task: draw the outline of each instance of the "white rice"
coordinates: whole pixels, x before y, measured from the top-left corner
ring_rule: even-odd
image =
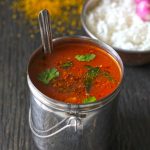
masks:
[[[144,22],[136,15],[135,6],[134,0],[101,0],[97,7],[90,11],[87,17],[87,24],[89,28],[96,36],[97,37],[105,42],[110,45],[115,47],[120,48],[127,50],[137,50],[139,51],[150,50],[150,22]]]

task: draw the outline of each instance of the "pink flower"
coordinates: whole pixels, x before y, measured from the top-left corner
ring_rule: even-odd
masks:
[[[137,3],[136,10],[137,15],[144,21],[150,21],[150,0],[137,0],[135,1],[139,1],[141,2]]]
[[[150,3],[150,0],[135,0],[136,4],[137,4],[143,1]]]

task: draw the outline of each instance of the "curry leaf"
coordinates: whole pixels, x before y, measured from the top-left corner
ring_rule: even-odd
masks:
[[[84,55],[76,55],[75,58],[79,61],[84,61],[88,62],[94,59],[96,56],[95,54],[86,54]]]
[[[57,69],[55,68],[51,68],[53,69],[49,69],[43,72],[38,75],[38,80],[45,84],[49,84],[50,81],[59,76],[59,73]]]
[[[96,77],[97,77],[100,72],[100,68],[98,67],[93,67],[89,69],[87,73],[87,77],[94,79]]]
[[[96,98],[93,96],[89,96],[89,97],[83,100],[83,102],[84,104],[91,103],[96,101]]]
[[[73,63],[70,61],[68,61],[64,63],[60,66],[64,69],[67,69],[71,67],[72,67]]]
[[[90,78],[86,78],[84,82],[85,87],[87,92],[89,93],[92,85],[92,79]]]
[[[90,90],[93,82],[95,78],[99,75],[100,71],[100,68],[98,67],[86,66],[87,69],[88,67],[88,71],[85,76],[84,84],[87,92],[89,93]]]

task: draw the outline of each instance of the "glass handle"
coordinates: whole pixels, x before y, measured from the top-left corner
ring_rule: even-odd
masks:
[[[53,136],[59,133],[69,127],[74,127],[76,133],[77,129],[77,126],[80,125],[80,121],[79,118],[78,118],[75,116],[71,116],[64,119],[58,123],[54,126],[46,130],[40,130],[35,127],[33,121],[32,122],[31,111],[31,107],[29,110],[29,125],[31,130],[34,135],[40,138],[48,138]],[[66,123],[65,124],[65,125],[62,124]],[[54,130],[56,131],[53,131]]]

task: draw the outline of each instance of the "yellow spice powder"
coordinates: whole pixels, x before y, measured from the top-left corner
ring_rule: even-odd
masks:
[[[74,34],[76,31],[81,29],[80,16],[80,14],[82,9],[83,1],[85,0],[16,0],[13,4],[13,9],[18,11],[24,13],[26,17],[30,22],[33,26],[37,26],[37,19],[39,11],[43,9],[48,9],[52,17],[52,27],[53,29],[61,34],[64,32],[66,33],[64,34]]]

